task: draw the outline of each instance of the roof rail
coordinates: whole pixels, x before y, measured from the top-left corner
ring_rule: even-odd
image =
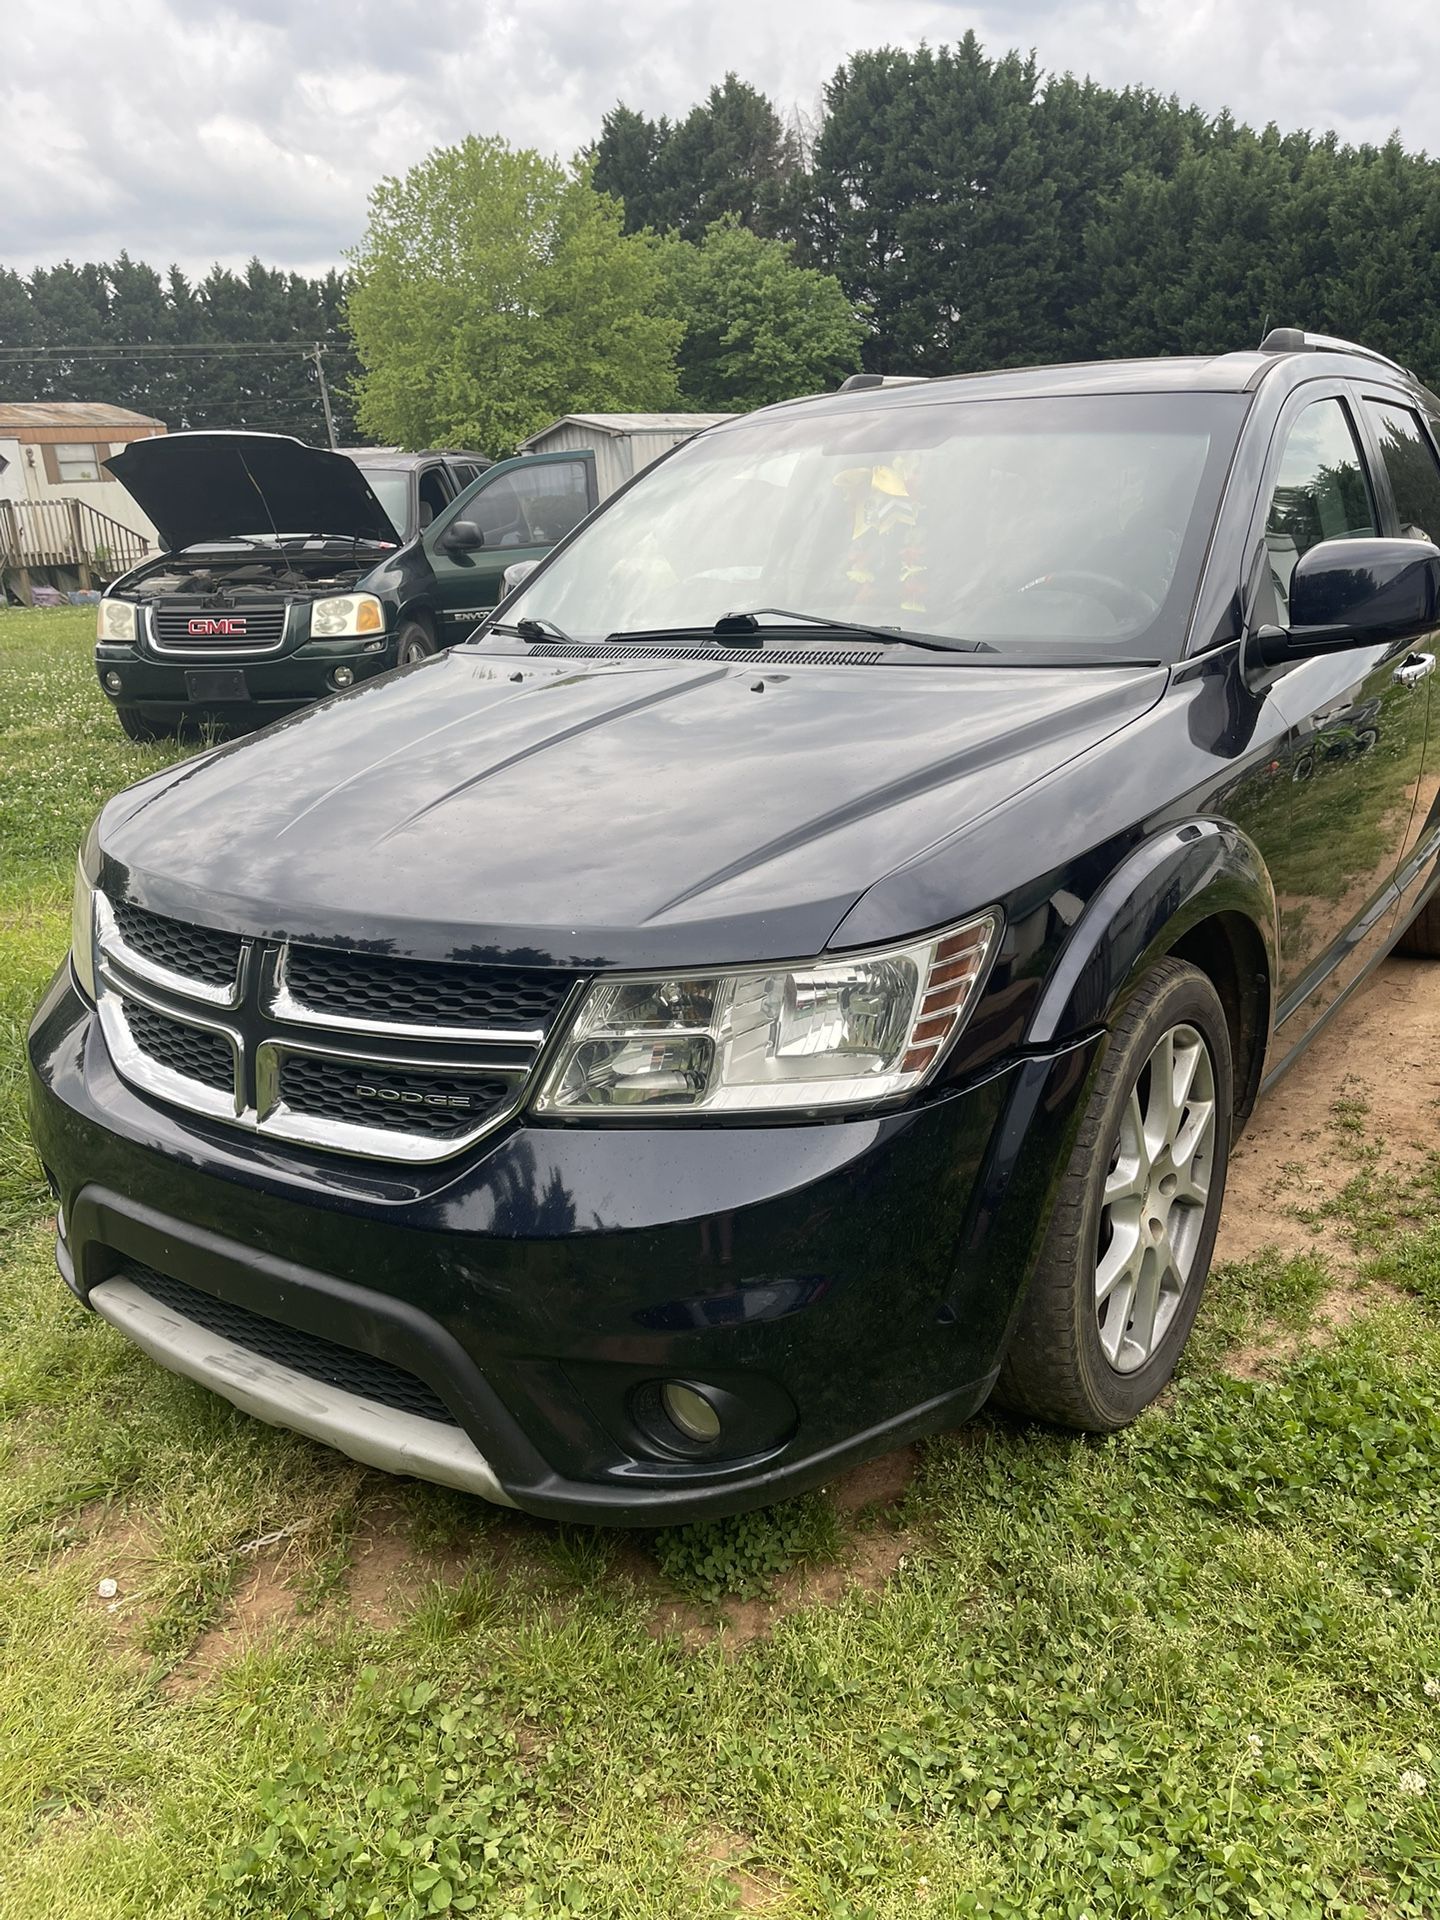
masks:
[[[1320,352],[1340,352],[1354,354],[1387,366],[1413,380],[1417,378],[1412,371],[1389,357],[1362,345],[1339,337],[1305,331],[1297,328],[1277,327],[1266,333],[1259,350],[1264,353],[1277,354],[1307,351]]]
[[[839,393],[910,384],[923,383],[929,376],[884,375],[872,372],[857,372],[847,377],[838,388]]]

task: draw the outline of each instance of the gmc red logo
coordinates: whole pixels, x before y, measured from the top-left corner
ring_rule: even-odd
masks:
[[[186,629],[189,635],[198,637],[209,636],[244,636],[246,632],[246,619],[242,617],[233,618],[229,617],[198,617],[189,619]]]

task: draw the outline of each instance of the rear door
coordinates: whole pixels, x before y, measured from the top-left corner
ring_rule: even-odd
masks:
[[[1430,680],[1414,667],[1412,642],[1360,647],[1301,661],[1276,686],[1274,699],[1290,725],[1273,774],[1266,820],[1255,832],[1276,888],[1281,945],[1278,1019],[1286,1051],[1300,1040],[1383,946],[1394,918],[1395,877],[1412,844],[1414,802],[1425,751]],[[1360,398],[1339,381],[1304,386],[1282,416],[1267,483],[1265,537],[1273,618],[1286,625],[1290,580],[1300,555],[1321,541],[1372,536],[1394,531],[1388,486],[1374,465]]]
[[[461,638],[502,596],[504,570],[515,562],[540,559],[596,505],[594,455],[587,452],[522,456],[493,465],[438,518],[423,542],[435,579],[436,609],[442,646]],[[448,545],[447,530],[459,520],[478,526],[484,544],[472,550]]]

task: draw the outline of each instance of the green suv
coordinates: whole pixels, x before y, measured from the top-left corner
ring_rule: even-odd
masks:
[[[130,738],[149,739],[208,724],[239,733],[451,644],[498,602],[510,565],[540,559],[587,515],[597,502],[594,454],[587,451],[522,456],[487,466],[456,494],[453,479],[484,456],[447,454],[444,475],[422,471],[437,458],[366,449],[359,458],[315,448],[287,436],[239,432],[193,432],[135,442],[107,463],[157,528],[164,550],[111,585],[98,609],[96,660],[98,681]]]

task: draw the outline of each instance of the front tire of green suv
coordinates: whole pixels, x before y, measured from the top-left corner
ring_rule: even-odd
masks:
[[[397,666],[411,665],[434,654],[436,650],[436,644],[433,636],[425,625],[417,620],[406,620],[400,627],[397,638]]]
[[[146,718],[140,708],[131,706],[116,706],[115,711],[121,728],[132,741],[143,744],[147,744],[162,740],[174,739],[178,733],[178,722],[160,721]]]

